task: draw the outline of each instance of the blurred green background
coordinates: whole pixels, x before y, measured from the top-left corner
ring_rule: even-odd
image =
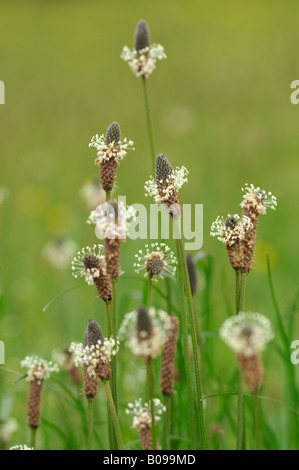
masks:
[[[20,359],[33,352],[49,359],[53,350],[73,340],[81,340],[88,319],[92,317],[105,323],[105,310],[90,287],[83,286],[60,297],[44,312],[43,307],[56,295],[79,284],[71,275],[70,269],[57,270],[43,256],[44,246],[55,237],[65,236],[81,247],[96,241],[93,229],[85,223],[89,210],[79,194],[83,183],[98,176],[94,165],[95,151],[87,146],[94,133],[104,133],[110,121],[120,122],[123,136],[133,139],[136,151],[128,153],[118,170],[117,182],[119,194],[127,196],[128,203],[150,203],[144,196],[144,183],[151,173],[151,167],[141,82],[120,58],[123,45],[132,46],[135,26],[142,17],[150,26],[152,42],[163,44],[168,58],[157,65],[157,69],[148,80],[148,87],[156,152],[162,152],[176,165],[185,165],[190,172],[189,182],[181,191],[182,202],[202,203],[204,207],[203,250],[212,260],[212,276],[209,293],[208,326],[216,332],[227,314],[226,299],[233,307],[234,295],[234,274],[228,264],[224,247],[209,236],[210,226],[217,216],[238,212],[241,199],[241,187],[248,182],[272,191],[278,197],[278,208],[260,219],[254,270],[248,279],[246,299],[247,308],[264,314],[275,320],[267,279],[266,252],[270,253],[277,299],[283,315],[287,313],[298,288],[298,156],[299,148],[298,131],[299,107],[290,103],[290,83],[299,77],[298,49],[299,37],[298,20],[299,6],[297,1],[254,0],[240,2],[236,0],[206,2],[186,0],[116,1],[67,0],[1,1],[0,13],[0,78],[6,85],[6,104],[0,106],[0,186],[8,189],[9,195],[0,206],[0,337],[6,344],[6,368],[20,371]],[[27,383],[12,384],[14,376],[1,371],[2,414],[17,417],[20,425],[12,443],[27,442],[26,407]],[[272,347],[267,356],[268,366],[264,394],[282,400],[285,385],[279,356]],[[136,307],[142,300],[141,283],[124,278],[120,283],[120,316]],[[225,385],[235,368],[235,358],[217,338],[210,341],[215,349],[215,366]],[[135,376],[135,363],[128,352],[127,361],[129,371],[121,369],[123,386],[123,402],[137,398],[132,382],[135,378],[141,391],[143,384]],[[133,255],[144,243],[128,240],[122,251],[122,266],[127,275],[133,275]],[[54,423],[58,415],[56,401],[46,392],[44,416]],[[50,448],[64,447],[58,434],[48,427],[42,442]],[[200,314],[207,281],[203,271],[199,272],[198,310]],[[280,409],[275,405],[267,405],[282,430],[286,425]],[[130,439],[138,438],[127,420]],[[297,322],[291,339],[299,339]],[[288,447],[287,437],[282,437],[281,446]],[[205,392],[215,390],[213,380]],[[211,410],[210,423],[217,419]],[[208,319],[201,316],[204,326]]]

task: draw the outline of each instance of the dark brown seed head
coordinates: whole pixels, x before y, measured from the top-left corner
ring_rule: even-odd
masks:
[[[230,216],[226,219],[225,224],[226,228],[232,230],[235,228],[238,222],[236,218],[237,217],[231,216]]]
[[[121,132],[119,124],[116,122],[112,122],[109,126],[106,133],[105,139],[105,143],[106,145],[113,144],[113,143],[117,145],[121,140]]]
[[[245,338],[249,338],[251,337],[253,333],[253,329],[249,326],[244,327],[241,331],[241,335],[247,337]]]
[[[146,308],[141,306],[138,310],[137,317],[137,333],[138,337],[142,340],[150,337],[152,332],[152,321]]]
[[[103,342],[104,340],[104,336],[100,325],[95,321],[91,319],[90,319],[84,335],[84,347],[89,346],[96,345],[99,341]]]
[[[186,259],[187,261],[187,265],[190,283],[191,291],[191,292],[193,296],[196,292],[197,290],[197,272],[195,264],[191,255],[192,254],[188,254]]]
[[[159,275],[162,273],[166,266],[164,259],[163,260],[164,256],[159,252],[155,253],[154,251],[147,259],[145,264],[146,270],[149,274],[153,276],[155,275]]]
[[[163,154],[159,154],[156,158],[156,166],[155,164],[156,171],[156,182],[158,189],[163,188],[169,179],[173,174],[174,173],[173,168],[171,164],[168,160]]]
[[[95,268],[98,269],[100,265],[100,261],[98,256],[94,254],[90,253],[86,253],[83,258],[83,262],[85,269],[91,269]]]
[[[138,51],[150,46],[150,34],[148,26],[146,21],[144,20],[140,20],[136,28],[135,33],[135,50]]]

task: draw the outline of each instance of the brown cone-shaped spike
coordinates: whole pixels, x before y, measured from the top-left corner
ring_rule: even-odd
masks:
[[[106,133],[105,139],[105,143],[106,145],[113,144],[118,145],[121,140],[121,130],[119,124],[116,122],[112,122],[109,126]]]
[[[164,190],[168,188],[172,184],[172,180],[174,173],[173,168],[171,164],[163,154],[159,154],[156,158],[156,180],[157,188],[159,195],[161,199],[165,197]],[[167,200],[163,199],[163,202],[167,207],[172,218],[180,215],[181,211],[181,206],[178,191],[174,188],[172,188]]]
[[[187,263],[188,273],[190,282],[191,292],[193,296],[196,293],[197,289],[197,272],[195,264],[191,255],[192,254],[188,254],[186,258]]]
[[[117,168],[118,166],[118,161],[114,158],[113,157],[109,159],[102,161],[100,167],[100,171],[101,183],[103,188],[106,192],[110,192],[113,189],[115,181]]]
[[[121,271],[120,270],[120,246],[121,242],[120,239],[116,238],[114,239],[105,239],[105,251],[106,269],[107,273],[111,279],[113,279],[119,277]]]
[[[109,380],[111,376],[111,369],[110,364],[109,362],[105,362],[100,359],[99,360],[96,367],[95,368],[95,372],[99,378],[100,379],[103,381]]]
[[[96,396],[98,389],[98,377],[94,377],[90,376],[87,370],[89,366],[85,364],[84,367],[84,393],[88,399],[92,399]]]
[[[147,335],[146,338],[148,338],[151,336],[153,327],[152,325],[152,321],[148,312],[146,308],[141,306],[138,310],[137,317],[137,334],[141,342],[144,338],[145,339],[142,334],[145,331]]]
[[[259,356],[257,354],[247,357],[242,354],[238,354],[238,361],[240,369],[244,371],[244,379],[247,386],[254,392],[258,392],[263,383],[264,373],[264,368]]]
[[[226,248],[229,260],[230,263],[233,269],[237,271],[242,270],[243,265],[242,246],[241,242],[239,240],[230,246],[226,243]]]
[[[101,326],[95,321],[91,319],[90,319],[87,327],[84,334],[84,347],[89,346],[89,347],[97,345],[99,341],[103,343],[104,341],[104,337]]]
[[[40,423],[40,413],[41,395],[43,384],[43,380],[35,378],[31,382],[30,380],[29,391],[28,401],[27,420],[28,424],[32,429],[36,429]]]
[[[136,28],[135,33],[135,50],[138,51],[150,46],[150,34],[148,26],[146,21],[144,20],[140,20]]]
[[[100,275],[98,278],[94,278],[94,283],[98,291],[100,298],[106,302],[107,302],[111,301],[112,297],[112,287],[111,280],[107,274],[102,271],[101,271]]]
[[[247,274],[251,271],[253,262],[255,249],[256,239],[256,233],[258,224],[258,220],[259,214],[255,210],[250,208],[244,207],[242,211],[242,215],[250,218],[252,226],[247,229],[245,233],[245,238],[241,243],[243,255],[242,272]]]
[[[143,450],[152,450],[152,433],[150,425],[145,425],[141,427],[139,431],[140,433],[140,435],[142,447]]]
[[[177,344],[178,331],[179,327],[179,321],[177,317],[173,316],[169,316],[168,319],[170,323],[171,327],[166,331],[167,337],[164,346],[162,359],[161,372],[161,390],[164,395],[170,395],[173,391],[174,380],[175,372],[175,367],[174,367]]]

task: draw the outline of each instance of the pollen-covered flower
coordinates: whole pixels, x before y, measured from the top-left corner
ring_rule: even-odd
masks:
[[[266,191],[258,187],[256,187],[252,184],[250,185],[246,184],[242,191],[245,193],[241,205],[243,212],[248,212],[248,216],[251,218],[252,211],[257,214],[255,215],[266,214],[267,207],[275,210],[277,206],[277,198],[270,192],[267,193]]]
[[[28,425],[33,429],[35,429],[39,426],[40,422],[40,412],[41,396],[43,384],[44,380],[49,379],[51,372],[59,372],[58,366],[51,361],[47,361],[40,358],[36,356],[28,356],[21,362],[21,366],[28,368],[27,380],[30,382],[28,399],[27,418]]]
[[[260,353],[264,350],[266,346],[274,337],[274,333],[271,322],[264,316],[258,313],[246,312],[241,312],[233,317],[229,317],[224,323],[220,329],[219,334],[223,341],[237,354],[239,367],[244,373],[245,382],[251,390],[256,392],[261,386],[263,382],[264,370],[260,357]]]
[[[137,77],[141,76],[148,78],[156,67],[157,60],[161,60],[167,58],[163,47],[159,44],[150,44],[150,38],[149,29],[146,21],[142,20],[138,24],[135,33],[135,46],[131,51],[128,46],[124,46],[121,56],[122,59],[128,63],[132,71]]]
[[[106,270],[106,264],[105,257],[103,254],[103,245],[95,245],[92,248],[88,246],[79,251],[77,256],[73,259],[72,266],[73,275],[75,278],[84,277],[88,285],[95,285],[101,298],[106,302],[110,301],[112,297],[112,292],[111,281],[108,276]]]
[[[71,343],[70,350],[74,355],[74,361],[76,366],[86,366],[88,375],[93,378],[99,377],[102,380],[108,380],[110,377],[110,364],[112,357],[116,355],[119,349],[119,342],[118,338],[115,339],[111,337],[110,339],[104,337],[102,330],[99,324],[93,320],[89,320],[89,322],[85,332],[84,340],[84,344],[80,343]]]
[[[148,309],[141,307],[137,310],[126,314],[120,328],[119,335],[121,340],[125,340],[126,345],[132,352],[135,355],[142,358],[147,361],[156,358],[161,352],[161,350],[166,338],[165,322],[168,322],[168,314],[162,310],[156,310],[153,306]]]
[[[127,153],[127,149],[133,149],[133,141],[126,139],[128,138],[121,139],[121,132],[119,124],[116,121],[110,124],[105,135],[95,135],[91,140],[89,147],[95,147],[97,150],[97,157],[94,164],[99,165],[102,186],[105,191],[108,192],[112,191],[114,184],[116,175],[116,171],[120,161],[122,160]]]
[[[111,200],[100,205],[94,210],[90,214],[87,222],[96,225],[96,234],[99,239],[126,239],[130,222],[136,219],[136,212],[133,206],[126,206],[123,201]]]
[[[165,243],[157,243],[147,244],[145,246],[145,253],[141,250],[135,255],[136,261],[134,265],[135,270],[138,274],[141,270],[145,269],[145,276],[149,276],[154,277],[154,276],[163,278],[163,274],[167,273],[172,276],[174,276],[176,271],[177,260],[174,254],[170,249]]]
[[[180,214],[181,208],[179,197],[179,191],[183,184],[188,181],[187,174],[188,176],[188,170],[183,166],[180,168],[178,167],[174,170],[171,164],[163,154],[159,154],[156,159],[156,172],[155,179],[151,176],[150,180],[145,183],[146,197],[153,196],[156,203],[166,205],[172,217]]]
[[[75,241],[65,238],[57,238],[49,242],[44,246],[43,253],[44,258],[57,269],[61,270],[66,269],[69,265],[70,261],[74,255],[77,247]]]
[[[224,220],[223,216],[218,216],[216,220],[212,223],[210,235],[215,237],[226,245],[231,246],[240,241],[244,239],[246,231],[252,226],[250,218],[245,216],[241,217],[237,214],[232,215],[228,214],[227,218]]]

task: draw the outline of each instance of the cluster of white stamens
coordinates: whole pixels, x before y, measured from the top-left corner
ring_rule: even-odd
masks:
[[[165,243],[155,243],[145,245],[145,254],[141,249],[134,257],[138,260],[134,264],[135,271],[138,273],[144,269],[146,270],[145,275],[158,276],[163,278],[163,273],[167,272],[172,276],[174,276],[176,271],[177,260],[174,254],[170,249]]]
[[[252,227],[252,223],[249,217],[245,216],[241,217],[237,214],[232,215],[228,214],[226,221],[222,216],[218,216],[216,220],[212,223],[211,228],[210,235],[217,238],[220,241],[224,243],[229,246],[233,246],[236,242],[244,239],[246,231]]]
[[[145,184],[145,197],[153,196],[157,204],[162,203],[169,200],[170,196],[176,192],[178,192],[185,182],[189,182],[187,176],[189,173],[187,169],[183,165],[181,168],[177,167],[169,177],[165,181],[161,180],[160,184],[166,186],[159,190],[156,180],[151,176],[149,180]],[[163,193],[161,196],[161,192]]]
[[[219,332],[219,334],[223,341],[237,354],[242,354],[247,357],[249,357],[263,350],[268,343],[274,338],[274,334],[271,322],[264,316],[258,313],[247,312],[249,313],[241,312],[239,314],[226,319]]]
[[[271,192],[267,192],[258,187],[256,187],[252,184],[250,185],[246,184],[242,190],[245,194],[243,196],[243,200],[241,204],[241,208],[253,209],[259,214],[266,214],[266,209],[269,208],[275,210],[277,206],[277,199]]]
[[[151,411],[151,402],[142,404],[142,398],[138,398],[134,403],[129,403],[126,410],[126,414],[133,414],[133,421],[132,428],[135,428],[139,430],[145,427],[151,426],[152,422]],[[154,418],[156,422],[161,421],[161,415],[166,411],[166,407],[162,404],[160,400],[156,398],[153,399],[154,409]]]
[[[155,65],[157,60],[161,60],[167,58],[162,45],[158,44],[154,44],[137,51],[134,49],[130,50],[128,46],[124,46],[121,56],[122,59],[128,63],[130,67],[133,72],[137,77],[142,76],[148,77],[153,71],[156,67]]]
[[[100,165],[104,161],[110,160],[111,158],[117,161],[117,162],[123,159],[126,154],[128,149],[134,150],[133,145],[134,145],[133,141],[126,138],[120,141],[116,142],[112,142],[108,144],[106,143],[106,139],[104,134],[100,135],[96,134],[96,135],[92,137],[90,144],[89,142],[89,147],[95,147],[97,150],[97,159],[95,160],[95,164]]]
[[[51,361],[47,361],[37,356],[27,356],[21,363],[21,367],[25,367],[29,369],[28,374],[26,380],[31,381],[37,380],[42,381],[50,378],[50,372],[59,372],[59,369],[57,365]]]
[[[110,363],[113,355],[114,356],[117,354],[119,349],[119,338],[115,340],[112,336],[110,339],[106,338],[105,337],[103,341],[99,340],[96,345],[86,346],[84,347],[82,343],[76,343],[72,342],[69,351],[74,354],[74,362],[77,367],[81,366],[86,365],[88,366],[87,371],[92,378],[97,376],[96,370],[99,363]]]
[[[136,212],[133,206],[126,206],[121,200],[117,206],[117,212],[111,203],[105,203],[100,205],[90,213],[87,223],[94,224],[96,225],[96,234],[99,239],[126,239],[129,225],[131,221],[135,220],[136,216]]]
[[[72,275],[76,278],[80,277],[84,277],[88,285],[94,285],[94,279],[100,277],[100,269],[97,267],[88,268],[84,262],[86,255],[88,255],[96,261],[98,261],[99,265],[105,274],[105,258],[103,254],[104,246],[95,244],[92,248],[88,246],[83,248],[82,249],[72,261]]]

